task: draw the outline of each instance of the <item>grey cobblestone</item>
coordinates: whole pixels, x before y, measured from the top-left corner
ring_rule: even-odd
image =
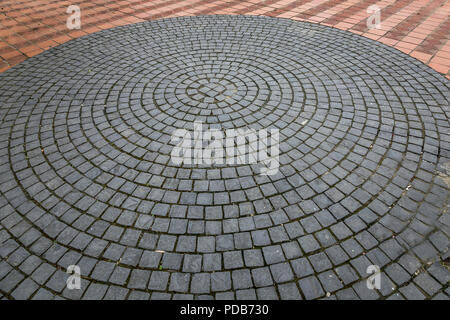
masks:
[[[76,39],[34,57],[0,74],[0,148],[0,177],[0,299],[323,299],[448,299],[448,271],[450,219],[447,211],[449,195],[447,166],[450,161],[448,138],[448,80],[409,56],[377,42],[346,32],[320,25],[284,19],[239,15],[223,16],[178,17],[118,27]],[[196,119],[209,128],[279,129],[279,172],[271,176],[260,175],[259,164],[206,165],[176,164],[171,159],[174,129],[192,130]],[[366,284],[368,266],[377,264],[383,273],[381,290],[368,290]],[[73,291],[66,289],[67,267],[80,266],[83,290]]]

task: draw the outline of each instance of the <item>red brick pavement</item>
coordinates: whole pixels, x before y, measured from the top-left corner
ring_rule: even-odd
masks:
[[[22,61],[43,51],[72,39],[104,29],[144,21],[179,16],[225,14],[264,15],[318,23],[356,33],[392,46],[418,59],[450,79],[450,3],[446,0],[305,0],[117,0],[77,0],[71,1],[49,0],[1,0],[0,5],[0,72],[6,70]],[[68,16],[66,12],[68,5],[78,5],[81,9],[81,19],[82,25],[80,30],[68,30],[66,23]],[[381,10],[381,28],[368,30],[367,19],[370,14],[366,11],[370,5],[377,5]]]

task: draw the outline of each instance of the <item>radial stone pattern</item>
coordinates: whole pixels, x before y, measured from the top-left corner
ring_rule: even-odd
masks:
[[[30,59],[0,75],[0,298],[172,299],[181,298],[209,299],[420,298],[448,298],[449,196],[449,81],[414,59],[394,49],[350,33],[318,25],[268,17],[210,16],[176,18],[119,27],[73,40]],[[175,165],[170,158],[173,130],[191,128],[194,121],[225,130],[231,128],[280,129],[280,170],[275,176],[260,176],[258,163],[227,166]],[[78,264],[82,278],[80,291],[66,289],[67,267]],[[367,269],[371,264],[381,267],[381,289],[372,291],[366,287]]]

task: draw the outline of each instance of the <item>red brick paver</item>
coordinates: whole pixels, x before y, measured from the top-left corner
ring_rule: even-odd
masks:
[[[71,1],[49,0],[1,0],[0,5],[0,72],[6,70],[22,61],[43,51],[72,39],[104,29],[144,21],[179,16],[225,14],[264,15],[318,23],[353,32],[392,46],[414,57],[450,78],[450,4],[448,0],[270,0],[261,1],[257,0],[77,0]],[[80,30],[68,30],[66,24],[68,16],[66,10],[69,5],[77,5],[81,8],[82,26]],[[367,24],[368,13],[367,8],[372,5],[377,5],[381,10],[381,28],[369,30]]]

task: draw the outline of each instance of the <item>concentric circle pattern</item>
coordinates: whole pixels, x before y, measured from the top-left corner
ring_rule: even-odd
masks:
[[[323,26],[267,17],[209,16],[167,19],[111,29],[71,41],[28,60],[0,75],[0,297],[11,298],[127,299],[210,298],[219,299],[410,298],[448,298],[449,216],[448,210],[449,114],[449,83],[444,77],[396,50],[356,35]],[[171,135],[177,129],[193,130],[194,121],[201,121],[204,127],[223,130],[236,128],[280,129],[280,171],[274,176],[260,176],[258,164],[220,165],[174,165],[170,156],[173,146]],[[66,288],[67,268],[71,265],[79,265],[83,282],[80,291]],[[366,287],[367,269],[372,264],[382,268],[381,289],[372,291]]]

